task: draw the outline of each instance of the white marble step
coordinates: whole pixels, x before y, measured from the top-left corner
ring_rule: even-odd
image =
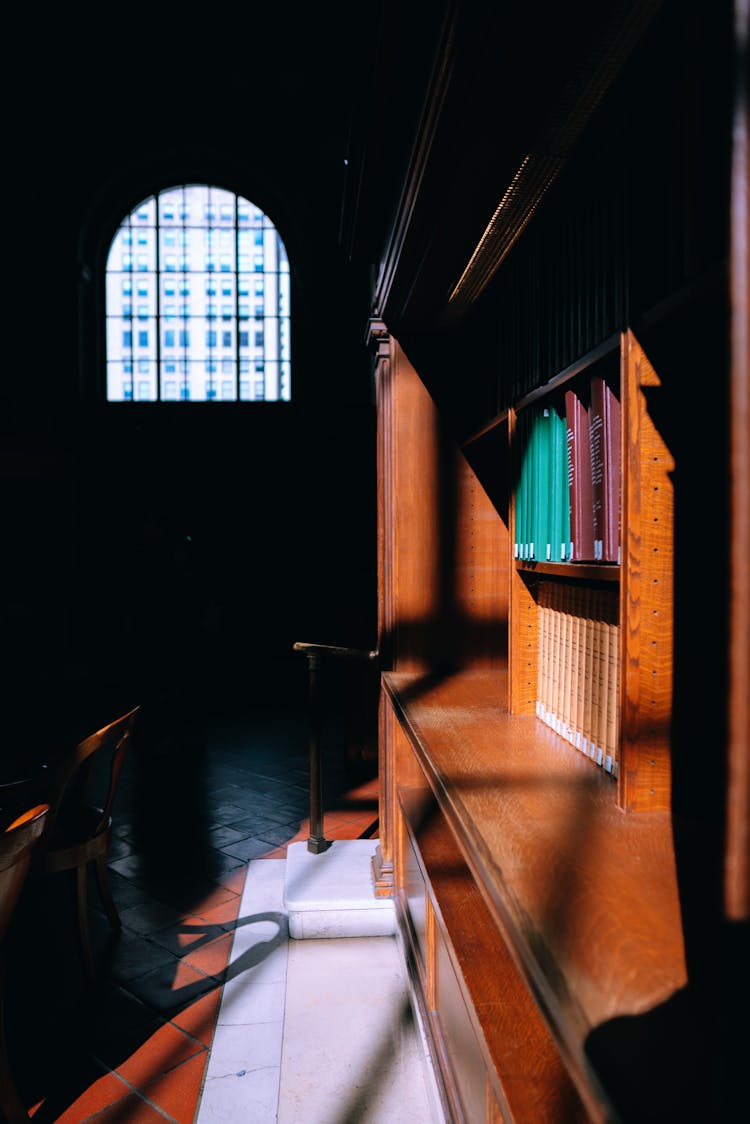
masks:
[[[249,862],[232,950],[195,1124],[326,1124],[346,1120],[369,1124],[445,1124],[428,1047],[413,999],[399,937],[288,941],[283,896],[287,870],[286,860],[260,859]]]
[[[288,844],[284,890],[284,907],[288,915],[289,935],[295,939],[389,936],[397,931],[393,899],[375,898],[372,870],[372,860],[378,840],[335,840],[329,849],[317,855],[308,851],[306,841]]]

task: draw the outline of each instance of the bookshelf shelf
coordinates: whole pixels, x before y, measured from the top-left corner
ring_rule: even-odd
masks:
[[[537,562],[530,562],[515,560],[514,565],[517,572],[529,575],[548,576],[564,578],[570,580],[597,581],[615,583],[620,582],[620,567],[615,564],[604,564],[565,562],[556,563],[543,561]]]

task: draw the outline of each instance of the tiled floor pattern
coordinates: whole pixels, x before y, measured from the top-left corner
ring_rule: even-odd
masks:
[[[307,838],[307,718],[304,708],[270,706],[231,717],[210,718],[195,741],[133,748],[124,769],[117,801],[110,870],[124,930],[115,937],[99,907],[95,886],[90,887],[92,931],[101,973],[93,986],[86,984],[77,952],[70,889],[63,877],[28,882],[7,941],[7,1010],[14,1074],[36,1123],[139,1124],[156,1120],[193,1124],[211,1046],[222,992],[230,999],[248,971],[270,1000],[279,1001],[272,974],[280,921],[273,916],[244,923],[241,906],[248,862],[258,858],[283,859],[288,841]],[[376,833],[377,799],[373,765],[346,761],[335,748],[326,753],[325,830],[328,838],[355,838]],[[231,1036],[231,1024],[220,1023],[217,1033]],[[265,946],[256,965],[259,935]],[[233,941],[236,945],[233,963],[227,968]]]

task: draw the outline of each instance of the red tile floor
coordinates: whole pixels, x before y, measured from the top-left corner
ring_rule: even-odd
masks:
[[[63,876],[28,881],[7,940],[6,1016],[13,1073],[35,1124],[84,1124],[136,1124],[164,1121],[194,1124],[248,862],[258,857],[283,858],[289,841],[308,838],[308,730],[305,706],[270,704],[231,716],[223,706],[203,718],[199,739],[168,744],[134,743],[123,771],[114,812],[115,828],[109,863],[114,895],[124,928],[115,936],[101,910],[94,882],[90,886],[90,915],[99,971],[95,983],[87,984],[78,953],[70,887]],[[333,736],[325,751],[325,833],[331,840],[377,835],[377,781],[373,762],[349,759]]]

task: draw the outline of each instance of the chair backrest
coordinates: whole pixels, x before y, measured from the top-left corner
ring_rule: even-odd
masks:
[[[84,803],[96,755],[107,750],[111,751],[108,782],[102,803],[101,816],[95,830],[100,831],[109,819],[125,755],[140,707],[135,708],[80,741],[58,766],[54,774],[49,801],[51,806],[44,836],[50,835],[54,830],[56,821],[69,802]]]
[[[49,804],[41,804],[33,807],[17,817],[0,835],[0,941],[3,938],[22,888],[30,863],[32,850],[44,830],[49,810]]]

